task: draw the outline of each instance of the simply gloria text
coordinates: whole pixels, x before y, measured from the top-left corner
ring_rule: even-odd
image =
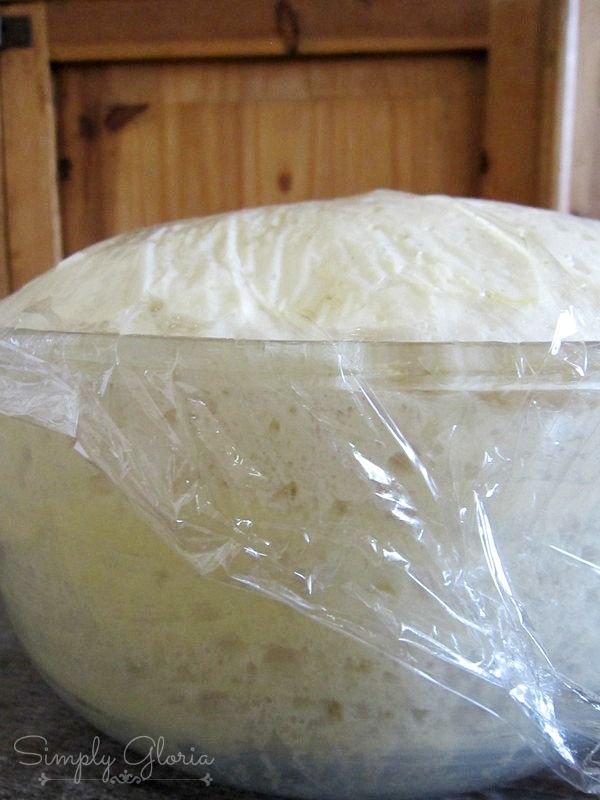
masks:
[[[75,784],[85,780],[84,769],[90,767],[103,767],[101,780],[108,783],[111,779],[111,771],[118,760],[115,756],[101,752],[101,743],[99,735],[92,739],[90,751],[73,754],[53,752],[47,738],[39,735],[28,735],[18,738],[14,743],[14,750],[20,758],[19,763],[24,766],[33,767],[37,766],[46,767],[72,768],[74,772],[72,778]],[[141,781],[151,780],[156,767],[189,767],[194,768],[210,766],[214,763],[214,759],[206,754],[197,753],[194,745],[190,746],[187,753],[166,753],[164,737],[153,738],[149,736],[139,736],[130,740],[124,747],[122,759],[127,766],[135,767]]]

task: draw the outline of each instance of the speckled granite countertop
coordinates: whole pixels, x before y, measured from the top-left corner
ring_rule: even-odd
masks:
[[[140,800],[153,800],[157,798],[224,800],[266,800],[265,796],[240,792],[214,785],[206,786],[201,780],[188,778],[165,767],[154,773],[156,779],[139,785],[106,784],[99,780],[86,780],[78,784],[73,781],[74,768],[52,766],[46,769],[36,765],[25,766],[19,763],[20,756],[15,753],[14,744],[19,737],[35,735],[45,737],[54,753],[90,753],[93,739],[99,733],[69,709],[44,683],[17,642],[0,604],[0,800],[53,800],[57,798],[76,798],[80,800],[120,800],[125,797]],[[551,776],[538,776],[500,790],[464,795],[461,800],[573,800],[586,797],[563,786]],[[117,759],[113,772],[120,774],[118,767],[122,760],[123,747],[102,735],[101,754]],[[102,773],[98,767],[95,774]]]

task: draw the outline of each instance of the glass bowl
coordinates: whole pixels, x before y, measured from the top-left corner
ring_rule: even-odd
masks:
[[[384,342],[271,342],[8,331],[0,339],[0,586],[15,629],[42,674],[71,705],[100,729],[127,744],[138,737],[165,738],[165,753],[187,753],[192,746],[213,758],[213,778],[239,788],[297,798],[405,798],[474,789],[519,777],[540,767],[547,742],[570,736],[557,709],[564,685],[594,691],[600,643],[596,564],[600,564],[599,403],[600,350],[596,344],[565,344],[554,354],[546,344],[412,344]]]

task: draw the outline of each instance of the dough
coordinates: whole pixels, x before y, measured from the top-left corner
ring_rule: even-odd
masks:
[[[415,196],[391,191],[379,191],[349,199],[266,207],[165,225],[116,237],[75,254],[0,305],[0,325],[64,331],[109,331],[123,333],[271,339],[389,339],[397,341],[551,341],[561,313],[573,308],[565,332],[579,339],[600,339],[600,222],[537,209],[481,200]]]
[[[575,392],[572,377],[598,368],[591,351],[583,369],[575,351],[563,362],[568,380],[539,385],[516,378],[535,348],[499,350],[488,344],[600,338],[600,222],[505,204],[381,192],[350,199],[257,209],[184,222],[121,236],[78,253],[0,304],[0,325],[44,331],[145,334],[188,339],[78,337],[71,347],[42,334],[20,378],[11,361],[19,346],[9,332],[0,371],[0,410],[16,399],[42,426],[0,415],[0,570],[2,590],[15,625],[36,663],[64,696],[96,725],[125,741],[136,736],[164,736],[172,753],[193,745],[215,757],[218,779],[237,786],[297,797],[325,799],[429,796],[507,780],[533,769],[540,762],[506,723],[394,661],[390,618],[405,638],[430,637],[503,681],[504,697],[469,672],[424,656],[419,665],[482,706],[488,703],[505,718],[520,714],[507,691],[524,688],[545,661],[503,602],[486,548],[493,544],[530,625],[556,670],[593,690],[600,647],[596,573],[582,565],[599,563],[598,401],[592,385]],[[58,414],[69,372],[87,376],[73,419],[80,451],[39,416]],[[295,340],[372,340],[351,345],[358,384],[340,374],[330,346],[293,344]],[[235,542],[228,562],[203,576],[198,553],[211,536]],[[45,381],[42,353],[55,340],[64,363]],[[399,343],[482,342],[453,351]],[[254,577],[266,592],[239,588],[230,577]],[[346,619],[362,628],[363,642],[344,633]],[[367,645],[369,631],[386,641],[388,653]],[[211,341],[220,338],[289,340],[285,343]]]

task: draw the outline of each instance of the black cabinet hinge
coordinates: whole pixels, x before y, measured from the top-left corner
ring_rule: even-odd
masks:
[[[33,46],[33,38],[31,17],[27,15],[0,15],[0,51],[13,48],[28,48]]]

